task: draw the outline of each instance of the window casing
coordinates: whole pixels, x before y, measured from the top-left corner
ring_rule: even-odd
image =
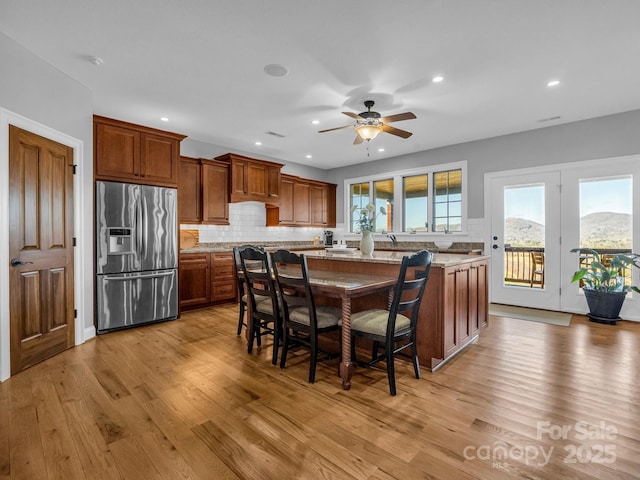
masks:
[[[438,165],[345,180],[345,192],[349,192],[345,199],[345,223],[349,225],[349,232],[356,233],[358,229],[354,221],[357,217],[357,212],[371,203],[375,206],[377,213],[382,206],[387,212],[387,216],[377,216],[375,232],[379,233],[394,232],[428,234],[461,233],[466,231],[466,199],[467,185],[466,162],[457,162],[452,164]],[[353,205],[357,207],[356,213],[350,212]]]

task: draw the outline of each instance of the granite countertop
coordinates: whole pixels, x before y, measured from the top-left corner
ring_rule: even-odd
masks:
[[[399,242],[394,246],[391,241],[376,241],[374,254],[384,252],[413,252],[425,249],[435,253],[457,254],[482,253],[482,244],[474,243],[462,243],[454,244],[449,249],[441,250],[437,249],[431,242]],[[281,249],[298,251],[303,250],[319,250],[324,251],[325,245],[314,245],[312,241],[284,242],[271,242],[267,243],[251,242],[245,242],[262,246],[268,251],[274,251]],[[227,252],[234,250],[232,249],[245,243],[226,243],[202,243],[194,247],[185,249],[180,249],[180,253],[186,254],[193,253],[204,253]],[[359,241],[348,241],[347,246],[357,248],[359,245]]]
[[[397,264],[401,263],[403,256],[408,252],[404,251],[374,251],[371,256],[362,255],[360,251],[355,251],[352,253],[336,253],[325,250],[307,250],[299,253],[303,253],[309,258],[320,258],[335,261],[351,261],[371,263],[376,263]],[[482,255],[476,255],[445,253],[435,253],[432,262],[432,266],[443,268],[488,259],[491,257]]]

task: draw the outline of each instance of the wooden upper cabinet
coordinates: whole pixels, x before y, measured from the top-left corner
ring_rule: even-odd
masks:
[[[251,158],[231,153],[214,158],[216,160],[228,163],[230,166],[230,202],[256,201],[268,204],[278,204],[280,200],[279,196],[280,182],[280,171],[283,165],[275,163]]]
[[[336,185],[317,181],[304,179],[299,177],[282,174],[280,185],[280,198],[279,207],[267,207],[267,226],[305,226],[331,228],[335,228],[336,222],[336,202],[335,197]]]
[[[299,182],[294,183],[294,223],[297,225],[311,225],[310,202],[310,187],[309,183]]]
[[[200,159],[185,157],[181,157],[180,164],[178,188],[178,213],[179,223],[201,223],[203,218],[202,209],[202,172]]]
[[[96,179],[129,182],[163,186],[176,187],[178,183],[178,173],[180,142],[186,136],[94,115],[94,170]]]
[[[229,166],[221,162],[202,160],[202,168],[203,214],[202,223],[221,224],[229,224],[228,203],[229,193],[228,188]]]
[[[179,223],[191,223],[228,224],[228,186],[229,168],[228,164],[211,160],[181,157],[180,166],[178,192]]]

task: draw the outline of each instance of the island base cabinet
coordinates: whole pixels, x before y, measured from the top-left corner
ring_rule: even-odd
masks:
[[[423,321],[419,323],[418,334],[418,344],[420,363],[431,370],[435,369],[460,351],[477,338],[479,332],[487,326],[488,305],[487,284],[488,262],[484,260],[445,268],[436,268],[431,270],[431,275],[423,301],[420,317]],[[433,305],[433,301],[438,298],[442,301],[437,305]]]

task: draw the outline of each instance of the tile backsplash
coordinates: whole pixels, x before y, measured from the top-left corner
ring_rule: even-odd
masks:
[[[266,209],[263,203],[255,202],[229,203],[229,225],[212,225],[182,224],[180,229],[198,230],[200,243],[215,243],[222,242],[243,243],[247,242],[312,241],[317,235],[322,241],[324,228],[280,227],[266,227]],[[451,240],[455,242],[484,242],[484,219],[476,218],[467,220],[467,233],[463,235],[451,234]],[[427,241],[435,239],[435,235],[418,234],[414,235],[398,234],[398,242],[409,241]],[[346,234],[344,224],[338,224],[336,228],[331,229],[334,233],[334,240],[353,240],[357,238],[355,234]],[[379,234],[381,238],[387,240],[385,235]]]

